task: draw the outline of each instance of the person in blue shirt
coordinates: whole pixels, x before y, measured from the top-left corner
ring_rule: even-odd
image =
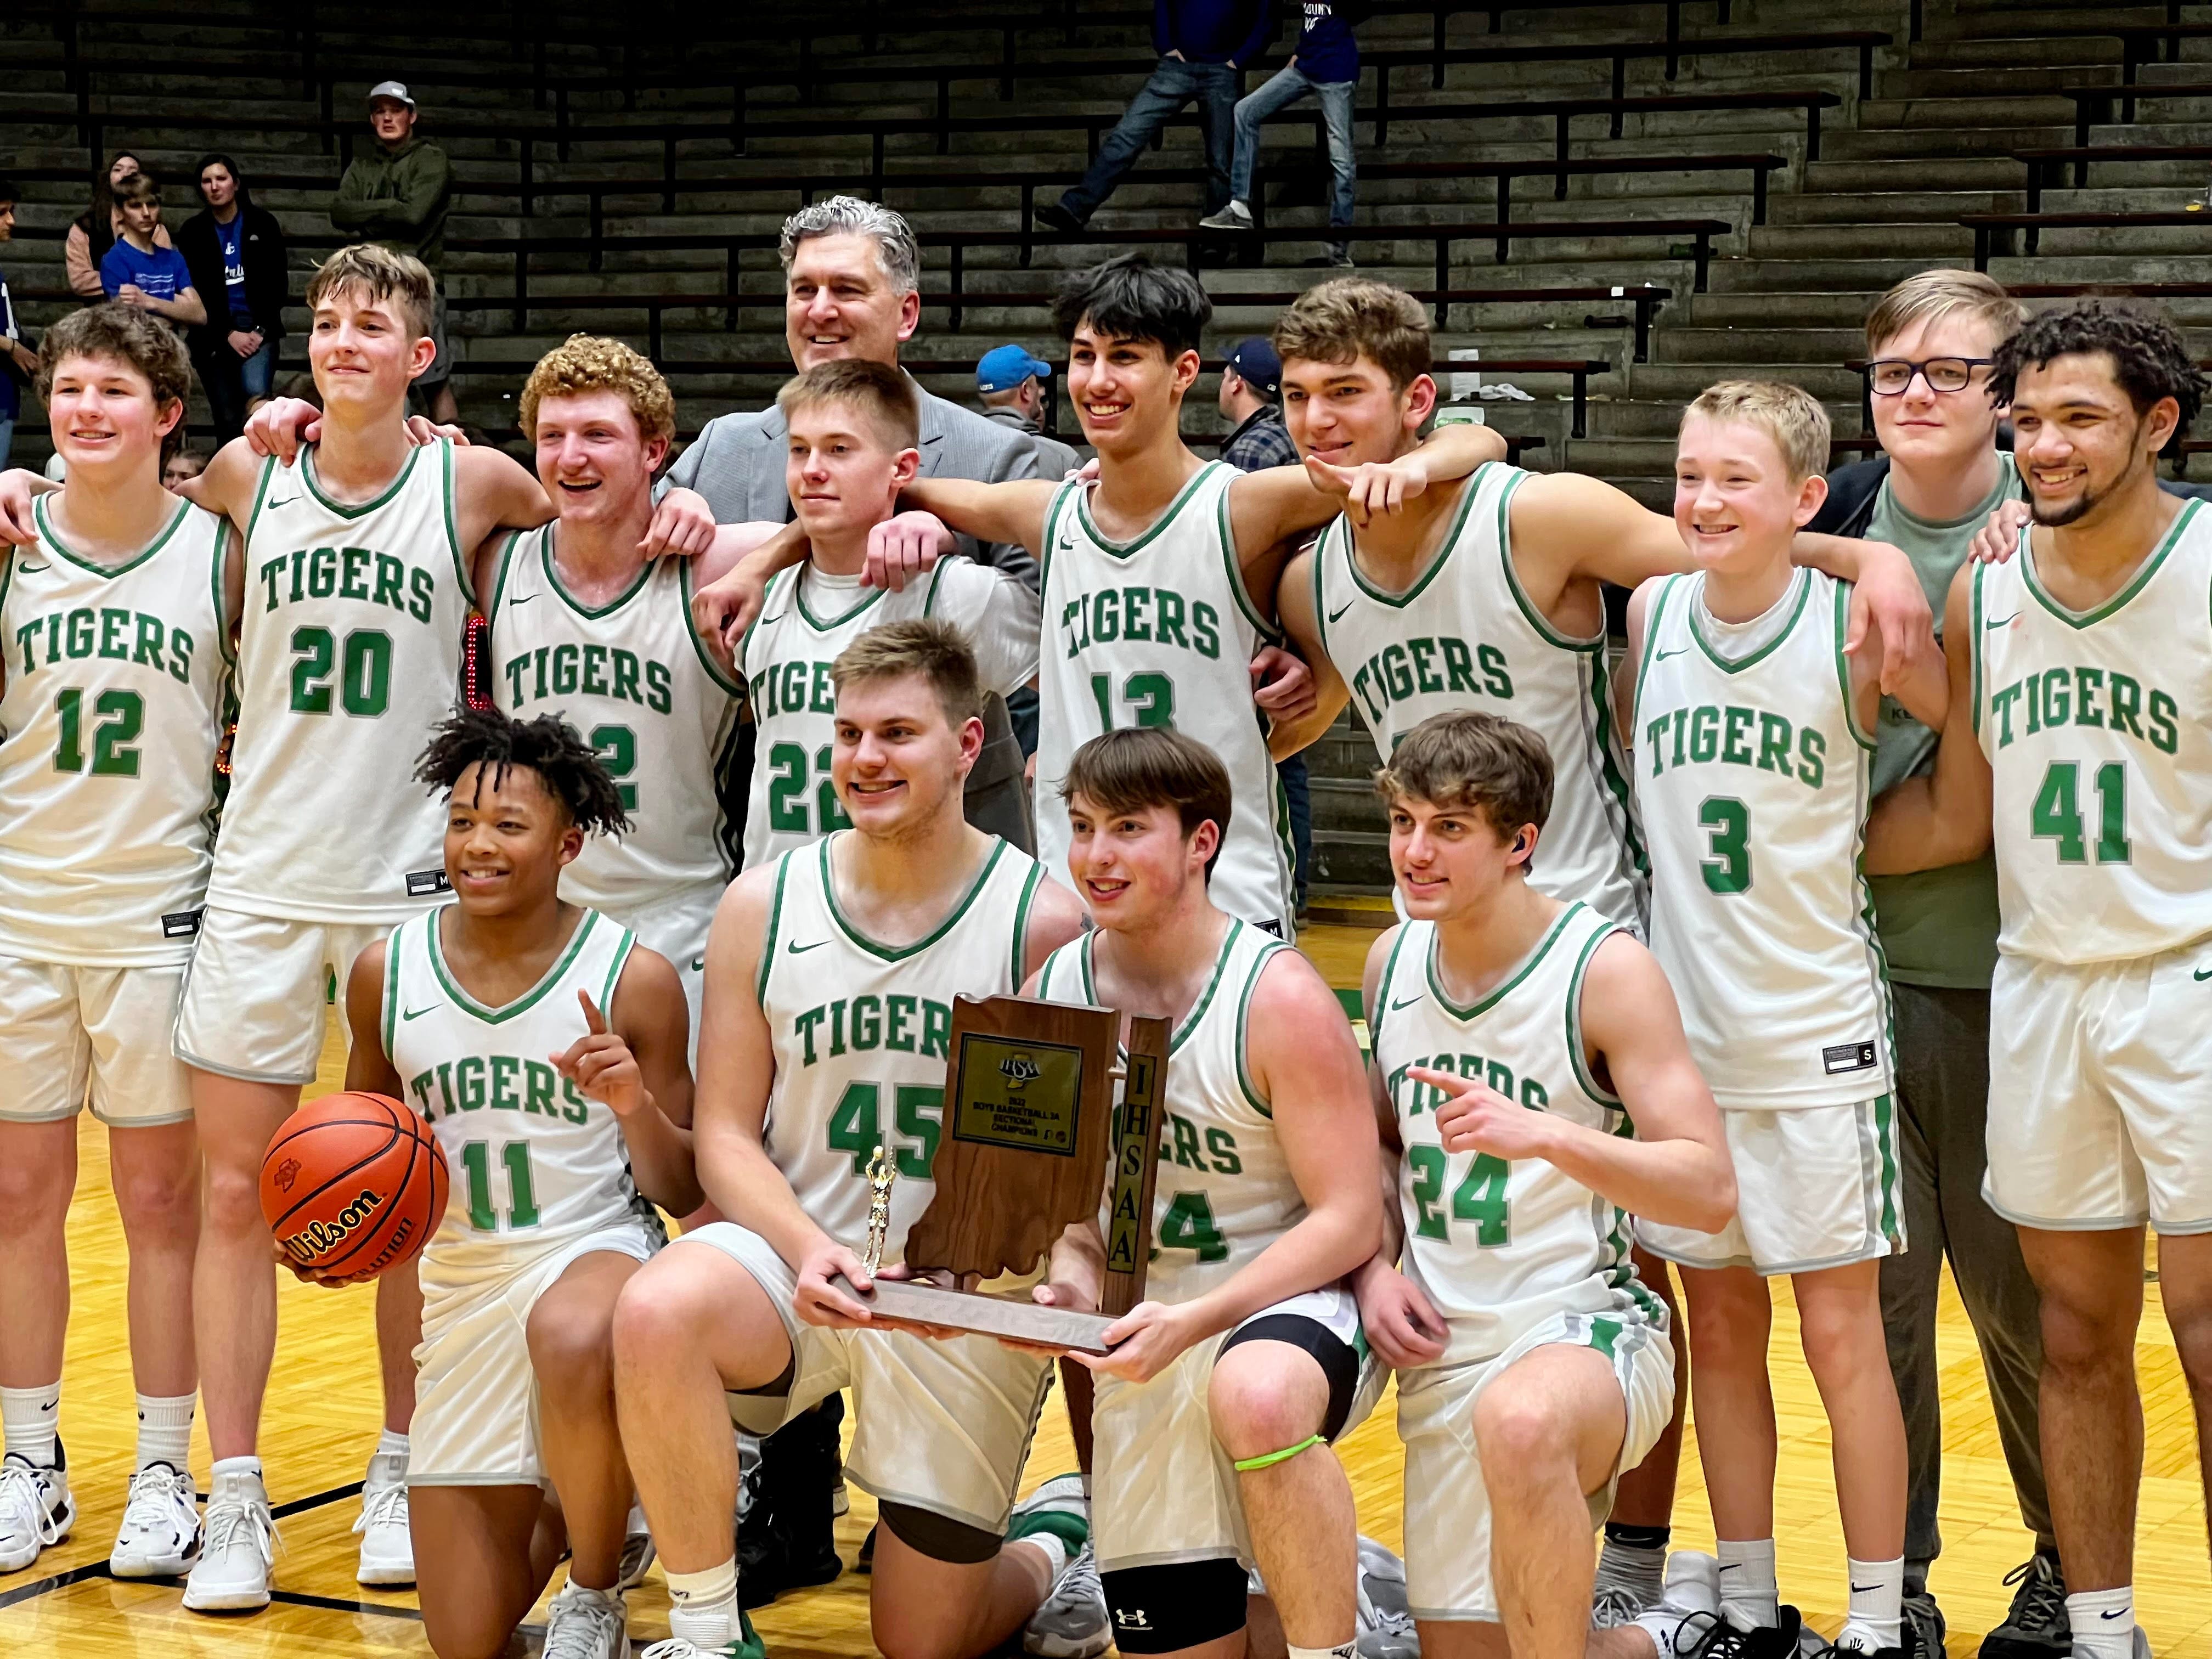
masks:
[[[0,466],[4,466],[11,447],[14,427],[21,409],[17,376],[27,381],[35,378],[40,362],[37,356],[23,342],[3,272],[0,274]],[[0,243],[11,240],[19,190],[13,179],[0,175]]]
[[[1358,46],[1343,6],[1334,0],[1303,0],[1303,27],[1295,52],[1288,64],[1260,88],[1238,101],[1234,111],[1234,150],[1229,203],[1200,222],[1205,228],[1233,231],[1253,229],[1250,205],[1260,125],[1274,113],[1310,93],[1322,103],[1333,179],[1329,220],[1332,234],[1325,255],[1312,263],[1338,268],[1352,267],[1348,242],[1340,234],[1352,225],[1357,179],[1353,113],[1360,68]]]
[[[1231,197],[1231,134],[1240,69],[1255,61],[1272,33],[1272,0],[1154,0],[1152,34],[1158,64],[1118,124],[1101,140],[1097,157],[1079,185],[1034,210],[1036,220],[1048,228],[1068,233],[1080,232],[1165,123],[1194,100],[1197,100],[1206,160],[1206,210],[1211,214],[1224,207]]]
[[[115,192],[124,219],[124,233],[100,261],[101,284],[107,297],[162,318],[173,325],[205,324],[208,315],[182,254],[155,240],[161,224],[161,190],[151,178],[141,173],[125,179]]]

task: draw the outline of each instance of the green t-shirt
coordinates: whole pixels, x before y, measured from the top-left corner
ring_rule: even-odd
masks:
[[[1892,979],[1903,983],[1943,988],[1987,989],[1995,964],[1999,918],[1994,859],[1987,854],[1975,862],[1911,874],[1872,878],[1877,927]],[[1889,479],[1882,483],[1865,537],[1899,546],[1911,561],[1933,608],[1939,637],[1948,589],[1974,533],[1999,504],[2021,494],[2018,471],[2009,456],[2000,455],[1999,479],[1989,496],[1958,521],[1936,523],[1917,517],[1896,503]],[[1882,698],[1871,786],[1875,796],[1905,779],[1931,769],[1938,738],[1890,697]]]

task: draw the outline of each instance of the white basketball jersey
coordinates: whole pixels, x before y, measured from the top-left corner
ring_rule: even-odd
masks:
[[[334,502],[317,486],[312,445],[292,468],[266,462],[247,531],[233,786],[207,897],[226,908],[296,921],[348,923],[398,919],[445,890],[441,850],[446,805],[411,775],[433,726],[453,712],[459,696],[462,635],[472,601],[453,514],[453,446],[442,441],[414,449],[392,485],[374,501],[356,506]]]
[[[37,540],[0,560],[0,653],[4,653],[4,686],[0,686],[0,953],[46,962],[100,967],[181,963],[190,955],[208,878],[217,801],[216,767],[231,673],[222,584],[228,527],[220,516],[180,501],[161,534],[131,562],[108,568],[80,557],[55,533],[48,496],[35,503]]]
[[[2067,611],[2041,585],[2027,537],[2009,563],[1975,566],[1973,582],[1975,728],[1991,769],[2002,951],[2069,965],[2139,957],[2177,949],[2212,933],[2212,512],[2191,500],[2128,585],[2088,614]]]
[[[1230,914],[1289,938],[1291,911],[1288,812],[1252,695],[1248,664],[1272,632],[1247,595],[1229,526],[1226,491],[1240,472],[1217,461],[1201,468],[1150,529],[1129,543],[1112,543],[1097,530],[1089,513],[1089,486],[1079,479],[1060,486],[1048,511],[1042,583],[1047,632],[1040,669],[1040,725],[1033,798],[1040,858],[1057,876],[1065,876],[1071,835],[1060,789],[1073,751],[1104,730],[1129,726],[1169,726],[1210,746],[1229,770],[1234,810],[1209,886],[1213,902]]]
[[[894,1158],[898,1171],[884,1260],[901,1258],[907,1231],[931,1201],[954,1000],[1017,994],[1023,981],[1021,957],[1030,903],[1044,871],[1037,862],[1004,842],[995,844],[968,892],[929,935],[911,945],[890,947],[868,938],[842,915],[830,868],[834,837],[824,837],[780,858],[774,904],[758,968],[758,999],[772,1033],[775,1072],[763,1144],[807,1214],[830,1236],[852,1249],[866,1248],[871,1194],[866,1167],[879,1144]]]
[[[1709,644],[1702,574],[1668,577],[1650,606],[1635,701],[1635,781],[1652,872],[1651,945],[1678,996],[1693,1054],[1723,1108],[1775,1109],[1850,1103],[1886,1093],[1889,1079],[1888,1000],[1862,860],[1874,741],[1853,720],[1843,641],[1850,588],[1822,573],[1797,569],[1773,613],[1788,618],[1771,643],[1733,661]]]
[[[1247,1066],[1244,1043],[1249,1004],[1262,969],[1275,952],[1291,948],[1247,923],[1232,919],[1207,988],[1173,1031],[1170,1048],[1153,1215],[1153,1251],[1146,1282],[1146,1297],[1167,1303],[1188,1302],[1228,1279],[1304,1217],[1306,1207],[1274,1127],[1269,1103],[1259,1094]],[[1037,994],[1068,1004],[1100,1006],[1092,966],[1095,931],[1060,948],[1048,959]]]
[[[1563,1314],[1664,1322],[1663,1309],[1636,1277],[1625,1212],[1543,1159],[1504,1160],[1486,1153],[1446,1152],[1433,1117],[1442,1093],[1406,1075],[1416,1065],[1486,1083],[1509,1099],[1609,1135],[1629,1133],[1619,1098],[1591,1075],[1579,1020],[1584,975],[1593,953],[1619,927],[1592,907],[1577,902],[1563,910],[1536,948],[1500,986],[1469,1006],[1455,1004],[1440,987],[1434,923],[1404,923],[1377,990],[1370,1028],[1374,1060],[1384,1078],[1404,1150],[1398,1187],[1405,1227],[1404,1269],[1450,1324],[1446,1363],[1492,1357],[1544,1320]]]
[[[701,643],[690,616],[690,562],[672,555],[647,563],[627,592],[599,608],[584,605],[564,589],[554,562],[554,524],[509,538],[489,611],[491,680],[496,706],[518,718],[557,714],[586,735],[618,786],[632,827],[623,836],[592,836],[561,878],[563,898],[613,912],[635,911],[710,882],[726,883],[736,866],[719,786],[733,762],[740,690]]]
[[[1327,653],[1346,684],[1385,763],[1408,730],[1443,712],[1480,711],[1516,720],[1545,738],[1555,765],[1555,789],[1530,878],[1540,890],[1569,902],[1580,901],[1623,925],[1641,931],[1647,895],[1640,838],[1633,820],[1626,766],[1611,718],[1604,633],[1582,639],[1560,633],[1533,605],[1515,575],[1508,528],[1511,495],[1526,472],[1494,462],[1475,473],[1433,562],[1408,592],[1393,596],[1374,586],[1358,568],[1349,523],[1340,516],[1323,531],[1313,559],[1316,619]]]
[[[925,579],[896,592],[823,576],[804,562],[773,577],[756,619],[736,653],[758,730],[744,836],[744,866],[752,867],[850,824],[836,799],[830,770],[835,734],[835,698],[830,667],[844,648],[876,626],[932,617],[959,626],[975,650],[983,688],[1001,696],[1029,682],[1036,673],[1036,599],[1024,585],[958,555],[941,558]]]
[[[577,993],[585,990],[611,1019],[620,975],[634,945],[633,935],[593,910],[583,910],[566,947],[534,988],[501,1008],[487,1008],[462,988],[444,959],[438,937],[443,907],[403,922],[388,936],[382,1042],[410,1103],[429,1122],[448,1165],[452,1185],[443,1221],[427,1248],[426,1265],[441,1273],[530,1257],[653,1212],[635,1186],[618,1120],[611,1109],[561,1076],[550,1061],[586,1032]]]

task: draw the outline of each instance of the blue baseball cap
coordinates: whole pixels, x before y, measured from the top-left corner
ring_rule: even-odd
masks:
[[[1271,402],[1279,400],[1282,366],[1279,355],[1267,339],[1253,336],[1240,342],[1227,354],[1226,363],[1261,397]]]
[[[979,392],[992,393],[1012,390],[1031,377],[1049,378],[1053,371],[1050,365],[1034,357],[1024,348],[1011,343],[1000,346],[984,354],[977,363],[976,374]]]

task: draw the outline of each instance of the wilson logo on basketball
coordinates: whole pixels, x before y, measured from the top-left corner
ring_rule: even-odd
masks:
[[[282,1247],[295,1260],[311,1265],[333,1251],[371,1220],[386,1202],[383,1196],[366,1188],[330,1221],[312,1221],[301,1231],[281,1238]]]
[[[289,1194],[301,1172],[301,1165],[297,1159],[286,1158],[273,1173],[272,1179],[281,1191]]]

